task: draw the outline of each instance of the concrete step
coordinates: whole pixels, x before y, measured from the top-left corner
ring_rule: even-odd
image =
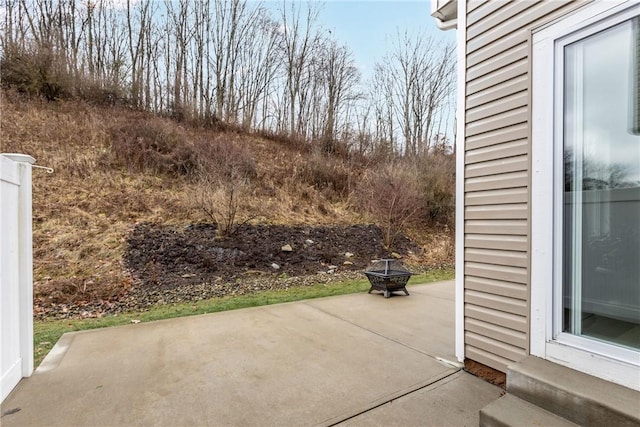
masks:
[[[640,426],[640,392],[603,380],[533,356],[529,356],[508,368],[507,375],[507,392],[512,395],[577,424],[584,426],[610,426],[623,427]]]
[[[577,425],[569,421],[521,399],[509,394],[507,394],[486,406],[480,411],[479,426],[484,427],[536,426],[553,427],[576,427]]]

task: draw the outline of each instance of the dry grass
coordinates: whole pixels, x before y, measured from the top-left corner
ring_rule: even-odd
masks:
[[[249,197],[243,197],[238,206],[237,216],[265,223],[282,224],[346,224],[366,221],[351,205],[347,187],[332,182],[327,186],[340,186],[339,191],[333,191],[315,181],[327,181],[321,158],[294,144],[288,144],[256,136],[227,133],[179,124],[122,107],[99,107],[80,102],[28,100],[11,91],[0,94],[0,152],[19,152],[29,154],[37,159],[37,165],[55,168],[53,175],[36,169],[33,175],[34,263],[35,298],[43,304],[87,301],[112,298],[126,291],[132,284],[121,264],[127,233],[137,222],[148,222],[181,224],[210,221],[206,214],[194,205],[193,197],[205,183],[188,174],[170,173],[155,166],[147,169],[130,167],[114,149],[119,146],[114,138],[122,137],[131,144],[136,141],[135,129],[145,128],[147,132],[174,136],[167,144],[180,144],[189,151],[199,143],[223,138],[235,147],[243,147],[254,162]],[[443,239],[437,238],[432,241],[434,259],[451,260],[449,248],[439,248]],[[347,160],[333,159],[327,170],[349,171]],[[350,176],[341,179],[355,179],[360,171]]]

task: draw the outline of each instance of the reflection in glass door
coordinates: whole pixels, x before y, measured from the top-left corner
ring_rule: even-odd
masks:
[[[564,76],[563,163],[564,175],[562,268],[563,278],[562,301],[562,330],[573,335],[583,336],[634,349],[640,349],[640,135],[638,131],[639,90],[640,18],[635,18],[564,46]]]

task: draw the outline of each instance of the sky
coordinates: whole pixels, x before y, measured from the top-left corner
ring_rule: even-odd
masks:
[[[334,0],[326,3],[320,16],[320,22],[330,30],[337,39],[345,42],[352,50],[364,78],[372,72],[376,60],[380,60],[385,53],[390,50],[398,32],[411,34],[425,33],[437,40],[455,42],[455,31],[442,31],[437,28],[434,20],[430,15],[430,1],[355,1]]]
[[[361,84],[366,86],[368,80],[373,76],[375,63],[381,61],[386,53],[390,52],[399,33],[404,35],[405,31],[409,36],[421,34],[431,37],[436,44],[456,43],[456,30],[443,31],[437,28],[435,21],[431,16],[431,0],[410,1],[400,0],[308,0],[313,3],[320,3],[321,9],[318,18],[318,25],[330,31],[332,36],[340,43],[348,46],[353,54],[357,66],[361,74]],[[455,135],[454,127],[455,105],[451,104],[444,114],[445,134]],[[262,4],[273,12],[273,16],[278,16],[283,4],[283,0],[262,0]],[[293,0],[299,6],[304,7],[307,0]]]
[[[323,2],[318,22],[321,26],[331,31],[332,35],[340,42],[349,46],[353,53],[364,80],[372,75],[375,62],[380,60],[390,48],[398,32],[411,34],[417,34],[422,32],[443,43],[455,43],[455,30],[442,31],[437,28],[434,20],[430,15],[431,4],[429,0],[415,1],[344,0],[328,0]],[[266,1],[265,6],[276,11],[283,4],[280,0]]]

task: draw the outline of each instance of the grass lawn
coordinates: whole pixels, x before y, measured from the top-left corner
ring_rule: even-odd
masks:
[[[34,321],[34,352],[35,366],[38,366],[61,336],[67,332],[77,331],[159,320],[185,316],[202,314],[295,301],[331,296],[355,293],[367,291],[370,285],[366,279],[348,281],[329,284],[321,284],[305,287],[294,287],[287,290],[265,291],[254,294],[229,297],[216,298],[195,302],[156,306],[142,312],[131,312],[98,318]],[[409,280],[409,285],[420,284],[453,279],[455,272],[451,269],[440,269],[414,276]]]

